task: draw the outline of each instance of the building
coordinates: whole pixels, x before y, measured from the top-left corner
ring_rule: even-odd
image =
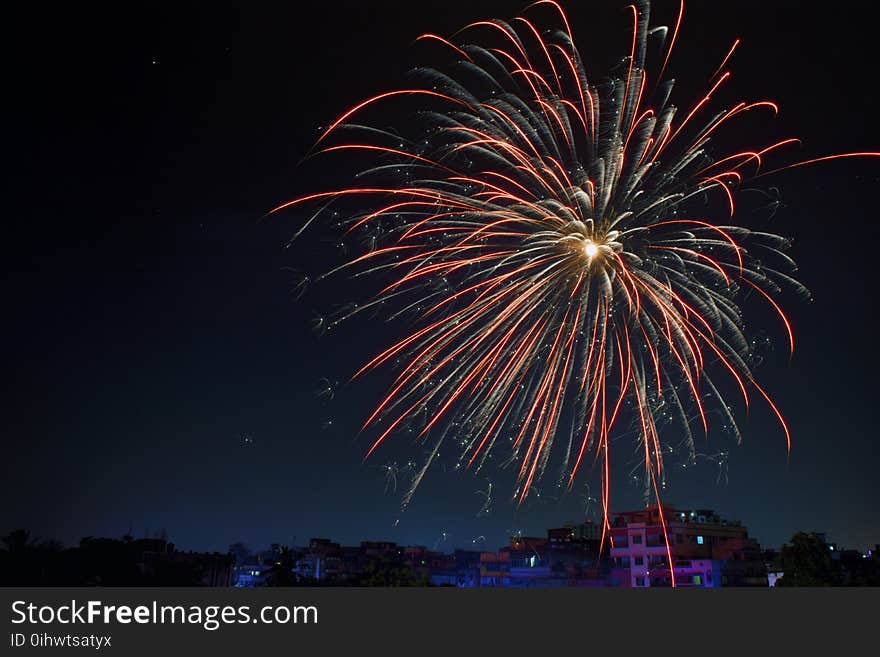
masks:
[[[265,586],[266,580],[266,575],[277,561],[281,552],[281,546],[273,543],[268,549],[257,552],[253,552],[242,543],[236,543],[229,546],[228,550],[234,561],[233,586],[237,588],[248,588]]]
[[[689,587],[746,586],[768,586],[767,573],[758,542],[749,537],[746,529],[739,522],[724,520],[712,511],[705,509],[681,511],[669,506],[652,505],[642,510],[620,513],[614,516],[610,528],[611,585],[637,587],[670,586],[674,572],[676,586]],[[674,570],[670,572],[670,556]]]
[[[562,527],[548,529],[546,537],[512,537],[509,545],[499,551],[507,565],[508,586],[516,587],[605,586],[607,549],[602,553],[601,527],[591,522],[577,524],[568,523]]]
[[[383,553],[383,548],[392,551],[396,554],[396,545],[392,543],[375,544],[370,542],[362,542],[360,547],[344,546],[325,538],[312,538],[307,548],[303,549],[297,561],[294,571],[302,582],[319,582],[339,584],[347,583],[365,568],[367,562]]]
[[[411,546],[403,548],[403,564],[409,568],[415,575],[435,585],[458,586],[458,581],[455,556],[428,549],[423,546]]]
[[[125,545],[134,556],[137,568],[143,580],[160,585],[183,585],[213,587],[230,587],[234,581],[234,558],[228,553],[203,553],[177,550],[174,545],[163,538],[133,539]],[[92,539],[101,541],[106,539]]]

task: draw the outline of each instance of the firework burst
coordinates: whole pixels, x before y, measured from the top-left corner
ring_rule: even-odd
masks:
[[[736,191],[745,180],[781,170],[761,172],[765,160],[798,141],[792,138],[730,152],[717,153],[712,139],[746,113],[779,111],[773,101],[761,100],[717,108],[715,98],[731,78],[727,66],[741,42],[737,39],[708,81],[705,96],[685,111],[671,104],[673,83],[663,77],[682,22],[683,4],[674,28],[651,27],[648,2],[628,6],[633,31],[619,73],[599,83],[589,77],[564,11],[555,1],[540,0],[510,22],[494,20],[475,22],[448,38],[428,33],[419,38],[446,47],[452,60],[445,69],[417,69],[418,85],[375,95],[342,114],[320,137],[315,151],[340,154],[367,153],[375,159],[351,187],[303,196],[273,210],[311,204],[317,208],[300,232],[324,212],[343,210],[345,233],[365,235],[369,247],[328,274],[375,275],[382,281],[375,297],[331,320],[333,324],[368,310],[384,310],[392,321],[410,312],[417,319],[410,333],[368,361],[356,375],[399,362],[399,375],[363,426],[377,430],[368,455],[406,426],[428,443],[428,457],[405,497],[405,504],[444,444],[454,444],[459,467],[479,471],[497,451],[517,470],[516,499],[521,503],[547,471],[551,453],[559,453],[567,487],[588,462],[598,464],[606,528],[609,509],[612,435],[624,421],[634,421],[645,485],[658,497],[665,470],[659,423],[675,418],[693,459],[695,433],[708,433],[708,406],[717,409],[739,438],[736,422],[713,377],[727,376],[747,404],[755,397],[770,406],[790,447],[789,431],[779,409],[754,377],[739,301],[744,293],[756,294],[778,316],[792,351],[794,331],[776,298],[785,289],[808,295],[795,278],[786,238],[733,224]],[[372,106],[418,100],[417,126],[408,136],[357,122]],[[849,153],[789,164],[785,168],[838,157],[877,154]],[[719,199],[723,211],[707,213],[707,197]],[[645,67],[649,52],[657,52],[657,74]],[[703,215],[691,209],[702,201]],[[539,27],[537,14],[549,20]]]

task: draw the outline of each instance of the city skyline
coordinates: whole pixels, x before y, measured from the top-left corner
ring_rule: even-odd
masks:
[[[460,548],[453,545],[408,545],[386,540],[361,540],[348,545],[327,537],[312,537],[300,544],[257,546],[238,541],[223,551],[205,553],[182,548],[161,531],[155,537],[139,538],[128,535],[118,538],[84,537],[77,546],[68,547],[18,531],[2,537],[0,577],[7,585],[128,586],[284,587],[299,586],[417,586],[557,588],[561,587],[616,588],[668,587],[674,581],[676,586],[704,588],[824,585],[861,586],[877,584],[880,544],[862,551],[833,542],[824,533],[798,532],[781,546],[760,545],[741,521],[726,518],[711,509],[662,508],[655,506],[611,514],[609,531],[591,521],[558,525],[526,535],[512,535],[499,547],[485,541]]]

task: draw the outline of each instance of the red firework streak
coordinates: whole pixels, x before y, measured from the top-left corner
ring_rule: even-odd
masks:
[[[391,308],[390,321],[408,313],[417,317],[412,332],[371,359],[355,376],[392,361],[400,364],[399,375],[364,425],[380,429],[366,456],[405,426],[432,443],[430,455],[404,499],[405,506],[445,440],[455,442],[459,467],[478,471],[499,452],[518,467],[515,497],[521,504],[547,469],[551,451],[561,452],[562,483],[570,488],[588,453],[601,470],[604,542],[609,526],[612,433],[625,417],[639,439],[646,491],[658,501],[664,470],[660,426],[674,420],[693,454],[693,424],[708,435],[706,400],[711,400],[740,440],[735,421],[706,367],[732,378],[747,407],[755,390],[778,418],[790,450],[790,432],[777,406],[752,375],[738,298],[751,289],[781,318],[793,353],[794,331],[775,297],[785,289],[807,294],[794,277],[785,238],[732,224],[736,189],[746,180],[821,160],[880,154],[848,153],[806,160],[761,173],[765,158],[798,141],[791,139],[717,156],[707,148],[711,138],[737,116],[753,111],[779,112],[768,99],[717,108],[714,99],[732,77],[726,69],[741,42],[736,39],[707,83],[708,92],[686,112],[669,104],[673,84],[663,77],[682,24],[683,2],[673,29],[651,28],[648,2],[629,6],[633,31],[623,75],[597,85],[589,79],[563,8],[552,0],[539,0],[510,22],[494,20],[475,22],[448,38],[426,33],[420,39],[438,44],[453,56],[446,70],[418,69],[421,85],[375,95],[342,114],[318,139],[317,152],[365,153],[374,157],[370,168],[357,174],[363,185],[307,195],[280,205],[273,212],[312,202],[321,208],[302,228],[333,204],[349,209],[346,234],[371,238],[363,254],[333,269],[383,278],[375,298],[332,320],[334,324],[368,309]],[[410,137],[355,121],[376,104],[418,101],[419,129]],[[692,205],[710,192],[720,195],[723,221],[693,214]],[[646,69],[647,51],[654,46],[663,62],[655,80]],[[538,29],[530,15],[550,16],[549,29]],[[484,46],[464,40],[464,34],[483,37]],[[666,542],[673,587],[675,578],[668,537]],[[550,450],[562,435],[567,446]]]

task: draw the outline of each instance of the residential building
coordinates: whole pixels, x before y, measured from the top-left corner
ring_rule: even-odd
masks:
[[[750,586],[767,586],[766,568],[757,541],[749,537],[746,529],[738,522],[722,519],[711,510],[703,509],[681,511],[669,506],[653,505],[641,510],[615,514],[611,524],[610,534],[612,563],[610,580],[612,585],[637,587],[670,586],[674,572],[676,586],[687,587]]]

